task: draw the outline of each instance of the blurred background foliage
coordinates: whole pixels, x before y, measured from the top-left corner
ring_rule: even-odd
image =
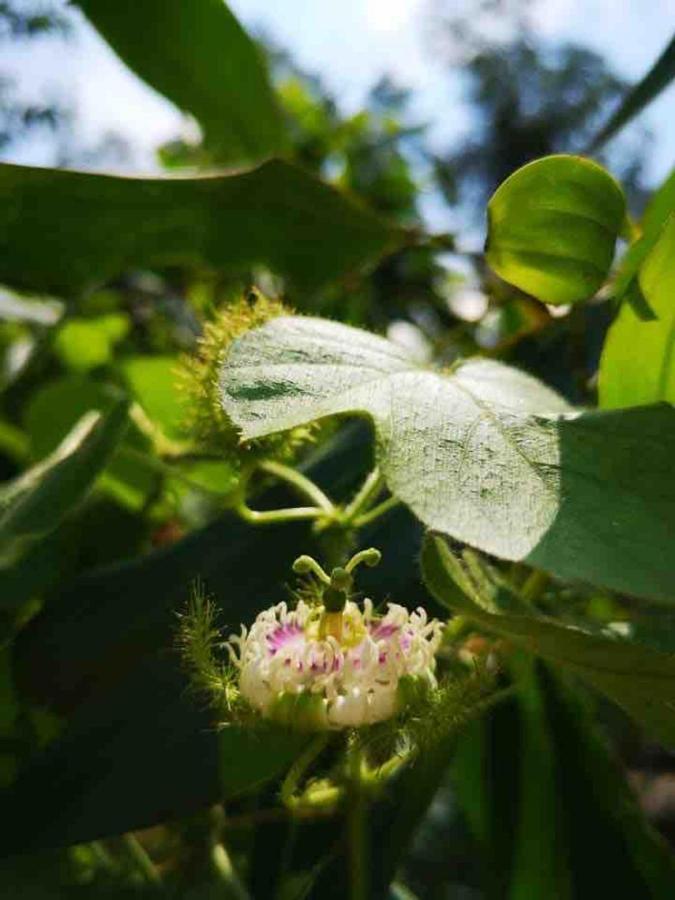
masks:
[[[514,363],[555,387],[576,404],[594,404],[599,354],[614,308],[603,293],[587,304],[553,308],[506,284],[486,268],[479,246],[485,203],[498,184],[525,162],[553,152],[583,152],[629,86],[599,54],[577,44],[541,45],[527,26],[527,4],[474,1],[459,15],[442,3],[430,8],[430,47],[461,80],[472,127],[470,137],[441,149],[428,143],[426,123],[415,118],[415,94],[385,76],[372,86],[362,110],[347,115],[316,74],[304,71],[285,48],[260,38],[286,135],[285,157],[395,225],[405,236],[396,249],[316,288],[303,289],[261,265],[225,272],[187,263],[129,270],[76,297],[26,296],[0,287],[0,474],[5,482],[58,448],[84,414],[96,409],[107,423],[120,403],[131,402],[131,425],[116,445],[97,427],[75,450],[82,477],[95,452],[100,463],[64,503],[73,508],[23,554],[0,567],[0,782],[7,792],[8,853],[18,853],[0,866],[0,887],[5,897],[119,897],[155,894],[161,889],[189,898],[247,896],[222,848],[221,837],[255,898],[316,896],[342,896],[339,878],[328,886],[336,857],[321,823],[316,831],[256,815],[274,803],[274,786],[242,797],[234,784],[227,815],[217,806],[221,745],[208,730],[208,716],[185,697],[180,675],[168,666],[174,622],[193,577],[199,574],[227,607],[227,626],[249,618],[287,578],[288,559],[307,546],[307,534],[295,525],[273,547],[221,513],[237,474],[222,461],[196,452],[185,429],[185,400],[175,386],[181,355],[193,350],[205,322],[252,284],[298,309],[374,329],[413,350],[422,359],[447,363],[477,353]],[[552,740],[569,749],[578,737],[573,703],[546,671],[531,671],[523,695],[492,713],[467,735],[451,767],[440,765],[429,808],[418,813],[419,828],[395,866],[400,882],[388,896],[403,898],[553,897],[557,888],[532,876],[540,861],[521,858],[514,830],[521,808],[528,808],[556,849],[585,816],[612,837],[598,852],[604,863],[615,857],[614,896],[672,896],[645,887],[637,863],[623,865],[626,848],[606,784],[597,813],[570,802],[560,833],[546,827],[546,799],[530,797],[520,767],[521,750],[542,769]],[[16,86],[17,73],[0,61],[0,151],[8,161],[27,136],[37,133],[57,166],[105,168],[128,158],[130,148],[114,130],[93,146],[78,144],[75,110],[63,96],[28,103]],[[675,833],[673,755],[644,741],[615,708],[595,709],[651,820],[671,842]],[[403,512],[371,535],[390,558],[374,589],[412,604],[423,596],[414,562],[420,528]],[[0,46],[48,39],[68,48],[73,26],[69,9],[59,2],[0,2]],[[623,184],[636,217],[644,209],[650,135],[638,122],[598,155]],[[346,494],[368,467],[367,438],[357,430],[346,439],[308,450],[306,462],[334,492]],[[226,149],[194,135],[170,140],[157,149],[157,166],[163,174],[209,171],[228,161]],[[625,600],[586,588],[543,594],[571,622],[584,615],[601,627],[623,617]],[[592,759],[543,773],[559,795],[575,778],[587,793],[606,763],[596,746]],[[577,840],[572,849],[575,888],[559,896],[588,897],[598,862]],[[463,223],[462,234],[428,232],[427,204],[450,221]],[[500,16],[509,37],[492,39],[480,26],[485,9]],[[488,759],[492,794],[473,783],[476,758]],[[282,768],[296,748],[274,747]],[[97,4],[81,3],[96,23]],[[672,638],[661,633],[664,649],[673,651]]]

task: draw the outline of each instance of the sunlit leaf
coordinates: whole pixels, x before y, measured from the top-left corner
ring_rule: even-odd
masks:
[[[176,386],[177,357],[167,356],[138,356],[124,359],[120,366],[134,397],[140,404],[153,422],[169,437],[185,437],[186,400]]]
[[[670,602],[675,601],[675,574],[669,558],[675,520],[675,485],[671,476],[675,444],[675,410],[667,406],[608,413],[572,413],[557,394],[520,371],[492,361],[472,358],[445,374],[420,365],[406,351],[381,338],[340,324],[311,318],[282,317],[237,339],[225,359],[221,380],[224,406],[246,440],[281,431],[333,414],[365,414],[374,421],[379,462],[389,487],[427,526],[502,558],[527,561],[552,573]]]
[[[598,149],[617,133],[636,116],[662,92],[672,81],[675,76],[675,36],[670,41],[661,55],[642,79],[631,89],[592,142],[591,151]]]
[[[627,407],[664,400],[675,403],[675,214],[671,216],[661,230],[659,237],[642,263],[639,274],[639,282],[642,293],[654,317],[649,320],[641,319],[630,304],[624,303],[610,330],[604,346],[599,375],[599,396],[601,405],[607,408]]]
[[[579,157],[561,155],[547,157],[528,164],[514,173],[498,188],[488,204],[489,224],[486,255],[489,265],[501,278],[549,304],[569,304],[589,298],[600,288],[607,277],[612,262],[616,240],[621,230],[625,214],[625,199],[620,187],[602,167],[590,160]]]
[[[220,162],[258,161],[284,149],[284,140],[281,116],[267,74],[262,54],[222,0],[117,0],[113,3],[102,0],[78,0],[77,4],[132,70],[156,90],[196,118],[203,128],[207,146]]]
[[[121,314],[110,313],[93,319],[73,318],[63,323],[54,338],[54,350],[65,366],[73,372],[85,372],[112,362],[115,344],[124,338],[130,326],[128,318]]]

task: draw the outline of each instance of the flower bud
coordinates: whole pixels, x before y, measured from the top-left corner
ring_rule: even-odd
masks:
[[[283,435],[275,435],[245,446],[241,445],[238,431],[225,412],[221,400],[219,379],[224,358],[232,342],[248,331],[262,325],[274,317],[291,313],[280,301],[268,298],[256,290],[252,290],[239,299],[221,308],[213,321],[206,323],[194,354],[183,358],[178,374],[180,387],[188,397],[186,427],[205,450],[222,454],[235,462],[258,455],[280,459],[291,457],[296,449],[311,437],[311,429],[307,427],[295,429]]]

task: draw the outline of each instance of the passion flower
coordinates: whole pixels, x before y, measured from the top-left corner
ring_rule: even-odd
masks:
[[[301,599],[293,609],[282,602],[260,613],[249,630],[242,626],[240,635],[232,635],[226,645],[239,675],[239,690],[243,698],[264,717],[309,730],[334,729],[363,726],[391,718],[405,706],[411,697],[435,688],[435,658],[442,636],[442,623],[429,618],[422,607],[411,613],[402,606],[390,602],[383,614],[376,613],[371,599],[364,599],[362,608],[349,598],[353,570],[361,561],[371,565],[379,560],[379,551],[370,550],[359,553],[343,568],[334,569],[330,577],[310,557],[301,557],[294,566],[296,572],[314,572],[323,587],[321,604],[312,605]]]

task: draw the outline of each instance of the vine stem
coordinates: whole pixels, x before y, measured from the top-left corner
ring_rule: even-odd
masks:
[[[370,523],[386,513],[391,509],[395,508],[401,502],[397,497],[391,496],[376,506],[354,519],[352,524],[356,528],[360,528]]]
[[[250,509],[245,502],[241,501],[232,508],[242,519],[252,524],[267,524],[316,519],[325,516],[325,512],[317,507],[305,507],[287,508],[265,511],[258,511]]]
[[[351,748],[349,761],[350,787],[347,812],[350,865],[350,900],[368,900],[369,894],[368,890],[367,859],[368,854],[367,839],[367,810],[366,799],[362,784],[363,770],[363,755],[361,749],[357,746]]]
[[[381,472],[377,466],[368,475],[350,503],[344,508],[343,515],[345,520],[351,522],[371,501],[375,499],[382,489],[384,485],[384,481]]]
[[[335,506],[325,493],[312,481],[297,470],[273,460],[263,460],[258,465],[258,469],[285,481],[303,497],[309,500],[326,513],[331,514],[335,512]]]

